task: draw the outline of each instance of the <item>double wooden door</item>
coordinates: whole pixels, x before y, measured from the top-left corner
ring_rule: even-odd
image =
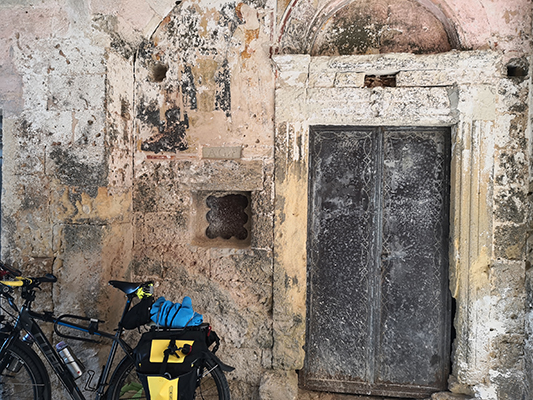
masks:
[[[433,392],[446,389],[450,359],[450,299],[448,287],[448,255],[450,132],[449,128],[313,127],[310,137],[308,251],[308,289],[306,355],[305,366],[300,375],[300,383],[307,389],[400,397],[424,397]]]

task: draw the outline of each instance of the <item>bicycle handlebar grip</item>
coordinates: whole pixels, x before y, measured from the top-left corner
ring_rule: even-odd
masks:
[[[52,274],[49,274],[49,273],[44,276],[46,277],[39,278],[40,282],[48,282],[52,283],[57,282],[57,278]]]

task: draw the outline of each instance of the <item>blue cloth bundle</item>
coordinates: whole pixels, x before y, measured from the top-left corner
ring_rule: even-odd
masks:
[[[172,302],[160,296],[154,303],[150,311],[151,320],[158,325],[169,328],[182,328],[186,326],[199,326],[203,321],[203,316],[193,311],[191,297],[185,296],[181,304]]]

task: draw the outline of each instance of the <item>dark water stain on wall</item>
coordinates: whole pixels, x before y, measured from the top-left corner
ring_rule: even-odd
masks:
[[[69,252],[99,251],[102,243],[102,240],[105,227],[101,225],[68,224],[66,224],[64,228],[64,235],[66,248],[65,251]]]
[[[138,115],[137,115],[140,120],[146,123],[154,126],[159,128],[162,123],[160,119],[160,112],[157,100],[152,100],[147,103],[142,99],[141,99],[139,107]]]
[[[197,109],[197,93],[193,75],[192,70],[190,65],[185,65],[183,69],[182,78],[182,85],[181,87],[184,100],[184,104],[186,104],[193,110]]]
[[[93,188],[107,185],[107,166],[105,161],[95,165],[89,164],[80,160],[76,155],[71,153],[67,150],[62,148],[56,147],[51,151],[50,156],[56,165],[55,174],[61,183],[70,186],[74,186],[86,188]]]
[[[170,152],[183,151],[188,149],[188,145],[186,139],[186,131],[189,127],[188,115],[185,113],[182,120],[181,115],[181,111],[179,107],[173,107],[165,111],[165,121],[160,121],[158,116],[156,122],[155,111],[147,108],[146,113],[140,115],[146,116],[145,121],[155,126],[158,130],[158,134],[145,141],[141,145],[141,150],[146,151],[150,151],[157,153],[164,151]],[[157,114],[159,117],[159,110]]]
[[[214,79],[216,84],[215,103],[215,110],[223,110],[228,118],[231,114],[231,77],[227,59],[223,63],[220,68],[215,75]]]

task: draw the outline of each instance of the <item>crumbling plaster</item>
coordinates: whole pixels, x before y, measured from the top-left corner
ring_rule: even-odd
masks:
[[[452,41],[461,50],[485,50],[430,56],[393,55],[339,58],[277,57],[272,64],[271,53],[305,53],[307,44],[300,33],[325,12],[343,6],[342,2],[273,1],[227,2],[222,0],[189,2],[128,0],[87,2],[6,0],[0,4],[0,106],[3,114],[4,178],[2,258],[32,271],[53,272],[60,278],[53,296],[43,293],[55,310],[85,313],[114,321],[121,297],[104,284],[109,279],[156,279],[158,294],[178,301],[186,293],[224,339],[223,359],[238,368],[230,377],[233,399],[305,399],[318,396],[298,389],[295,370],[302,367],[305,332],[307,181],[307,129],[311,124],[328,124],[452,126],[454,134],[451,290],[458,303],[453,374],[449,389],[487,400],[527,397],[524,363],[532,364],[530,347],[525,347],[526,295],[531,303],[531,271],[525,262],[530,152],[528,122],[529,79],[506,78],[506,65],[512,58],[522,63],[531,52],[531,2],[526,0],[504,1],[416,0],[456,33]],[[197,247],[190,240],[199,216],[194,201],[196,194],[247,191],[252,199],[252,237],[249,249]],[[163,127],[184,127],[186,149],[151,146],[159,137]],[[398,88],[363,88],[364,75],[397,72]],[[209,159],[203,156],[205,147],[241,147],[239,159]],[[159,66],[168,68],[164,80],[153,79]],[[94,355],[98,349],[86,348],[86,355]],[[157,116],[159,122],[151,124],[149,116]]]

